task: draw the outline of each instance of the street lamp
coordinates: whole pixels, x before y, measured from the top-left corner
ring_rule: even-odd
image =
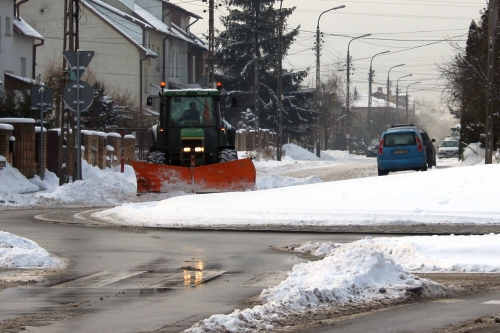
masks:
[[[317,98],[319,98],[320,92],[320,30],[319,25],[321,16],[325,13],[331,11],[339,9],[345,8],[345,5],[341,5],[324,11],[319,15],[317,24],[316,39],[316,94]],[[317,121],[318,125],[317,134],[318,139],[316,151],[317,150],[316,156],[320,157],[319,136],[319,119]],[[319,112],[319,108],[318,106],[318,110]]]
[[[421,82],[419,81],[417,82],[410,83],[407,87],[406,92],[406,122],[409,123],[408,106],[408,89],[411,85],[416,84]]]
[[[385,121],[386,124],[389,124],[389,102],[390,104],[389,99],[390,95],[389,92],[390,86],[390,82],[389,78],[390,72],[393,68],[404,66],[406,64],[400,64],[395,66],[394,66],[389,69],[387,77],[387,87],[386,96],[387,94],[386,102]]]
[[[381,52],[376,54],[372,57],[370,62],[369,77],[369,86],[368,107],[368,117],[367,115],[368,121],[368,140],[372,139],[371,138],[371,113],[372,93],[372,79],[373,75],[372,66],[372,62],[375,57],[382,54],[386,54],[390,52],[388,49],[387,51]]]
[[[389,96],[390,82],[389,77],[390,71],[394,68],[403,66],[406,64],[400,64],[395,66],[394,66],[389,69],[387,77],[387,97],[386,102],[387,100],[387,105],[388,107],[389,100]]]
[[[396,106],[397,120],[399,123],[399,91],[398,87],[399,83],[399,80],[406,77],[412,76],[412,74],[407,74],[409,75],[405,75],[399,78],[398,78],[397,82],[396,91]]]
[[[349,43],[348,42],[347,57],[347,67],[346,71],[347,79],[347,87],[346,106],[346,116],[348,116],[350,111],[350,60],[350,56],[349,49],[351,42],[357,39],[365,37],[371,36],[370,32],[369,34],[365,34],[351,39]],[[349,117],[347,117],[346,126],[346,135],[349,133]],[[349,139],[346,137],[346,151],[349,151]]]

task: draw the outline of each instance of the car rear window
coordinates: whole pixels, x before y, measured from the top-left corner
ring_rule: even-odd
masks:
[[[449,140],[451,141],[443,141],[441,146],[444,147],[457,147],[459,146],[459,142],[457,141],[453,141]]]
[[[404,132],[402,133],[389,133],[384,136],[384,146],[387,147],[395,146],[414,145],[416,144],[415,136],[414,133],[408,132]]]

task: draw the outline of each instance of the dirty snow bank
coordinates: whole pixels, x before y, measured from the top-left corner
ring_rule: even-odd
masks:
[[[386,257],[383,252],[366,249],[347,248],[343,249],[339,247],[333,251],[330,255],[322,260],[295,265],[288,277],[277,286],[263,290],[260,297],[264,304],[243,310],[237,310],[227,315],[214,315],[196,324],[184,332],[191,333],[214,332],[253,332],[266,330],[270,331],[277,327],[283,326],[289,316],[328,307],[339,306],[348,303],[360,303],[396,299],[404,300],[414,293],[427,297],[436,297],[444,294],[446,290],[442,286],[428,279],[422,279],[403,270],[400,265],[391,259]]]
[[[288,277],[277,286],[263,290],[260,297],[264,304],[243,310],[236,310],[229,314],[217,314],[196,324],[185,332],[191,333],[214,332],[241,332],[270,331],[279,326],[286,325],[287,317],[329,307],[341,306],[345,304],[359,304],[389,300],[404,300],[413,295],[424,297],[441,297],[446,295],[446,290],[440,285],[428,279],[420,278],[412,273],[421,272],[500,272],[500,235],[491,234],[479,236],[424,236],[367,238],[349,243],[318,243],[292,244],[286,247],[287,250],[316,255],[324,259],[295,265]]]

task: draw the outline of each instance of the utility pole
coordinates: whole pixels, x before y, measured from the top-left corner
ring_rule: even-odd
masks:
[[[371,34],[365,34],[351,39],[349,43],[348,42],[347,57],[347,67],[346,71],[347,77],[347,86],[346,107],[346,111],[345,115],[347,119],[346,120],[345,132],[346,138],[346,151],[349,152],[349,123],[350,101],[350,79],[351,61],[351,57],[349,51],[350,46],[351,42],[357,39],[365,37],[371,36]]]
[[[259,70],[258,59],[260,54],[259,49],[259,36],[257,23],[257,19],[260,14],[260,4],[257,4],[255,8],[254,25],[254,82],[255,116],[255,147],[256,153],[259,149],[259,143],[260,139],[259,134],[259,77],[258,68]]]
[[[277,92],[278,96],[277,107],[277,161],[281,161],[282,149],[282,110],[281,112],[282,104],[282,43],[282,28],[283,24],[282,13],[282,6],[283,0],[280,1],[279,20],[279,25],[278,30],[279,28],[278,39],[278,70],[277,74],[278,78],[278,87]]]
[[[319,128],[320,102],[318,101],[320,94],[320,67],[321,45],[321,39],[320,28],[319,26],[321,17],[324,13],[335,10],[345,8],[345,5],[341,5],[324,11],[319,15],[317,23],[316,38],[316,98],[318,107],[317,112],[318,112],[316,122],[317,120],[317,136],[316,151],[317,149],[316,155],[320,158],[320,137]]]
[[[215,88],[215,59],[214,60],[215,54],[215,48],[214,41],[215,37],[214,35],[215,31],[214,26],[214,0],[209,0],[209,57],[209,80],[208,84],[210,88]]]
[[[64,103],[62,101],[58,106],[60,110],[59,116],[59,120],[61,132],[59,138],[59,149],[62,160],[66,161],[67,171],[73,170],[73,175],[75,172],[75,156],[74,147],[72,147],[70,137],[74,133],[70,133],[74,123],[71,112],[64,107]],[[79,47],[79,0],[64,0],[64,28],[63,51],[76,51]],[[63,87],[69,80],[69,65],[63,56]],[[63,171],[61,167],[63,161],[59,161],[59,175],[62,181]],[[66,146],[66,152],[63,148],[64,138],[66,137],[67,141]]]
[[[369,87],[368,106],[368,110],[367,119],[368,123],[367,130],[368,134],[367,143],[368,144],[372,138],[371,135],[371,126],[372,118],[371,114],[372,94],[372,83],[374,70],[373,72],[372,67],[372,63],[374,58],[379,55],[388,53],[391,51],[385,51],[376,54],[371,58],[369,72]]]
[[[493,120],[492,122],[493,105],[492,101],[494,78],[494,47],[496,40],[496,36],[498,29],[498,17],[497,13],[498,9],[498,0],[489,0],[488,13],[489,15],[488,20],[489,24],[488,31],[488,47],[487,70],[487,96],[486,111],[485,134],[485,164],[492,164],[493,136]]]

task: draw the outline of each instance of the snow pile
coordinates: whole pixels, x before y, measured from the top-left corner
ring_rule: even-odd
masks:
[[[227,315],[217,314],[196,324],[185,332],[191,333],[212,332],[250,332],[272,330],[286,322],[287,317],[329,307],[341,306],[346,303],[363,305],[363,303],[378,302],[389,299],[404,300],[414,294],[426,297],[445,297],[446,290],[440,285],[430,280],[417,277],[412,272],[500,272],[500,235],[491,234],[482,236],[427,236],[366,238],[359,241],[345,244],[335,243],[306,243],[301,245],[293,244],[287,247],[293,251],[312,254],[323,257],[322,260],[295,265],[286,280],[282,281],[278,286],[263,290],[260,297],[265,304],[242,310],[236,310]]]
[[[89,205],[102,206],[117,204],[129,201],[136,195],[136,179],[134,171],[131,166],[126,165],[122,174],[119,166],[102,170],[89,164],[82,159],[82,181],[76,181],[59,187],[59,180],[54,173],[47,171],[43,181],[37,176],[28,180],[16,169],[9,166],[0,171],[0,207],[58,206],[67,204],[89,206]]]
[[[277,175],[258,177],[256,182],[258,190],[263,190],[277,188],[309,184],[320,183],[323,181],[317,176],[312,176],[304,178],[299,178],[289,177]]]
[[[17,194],[31,192],[35,192],[39,190],[39,187],[33,184],[24,177],[17,169],[12,167],[9,163],[6,162],[6,166],[0,172],[0,200],[2,200],[2,194]]]
[[[59,202],[86,205],[103,205],[116,204],[123,201],[127,196],[135,196],[136,192],[136,179],[134,169],[126,164],[123,175],[120,171],[120,166],[109,168],[102,170],[97,167],[91,166],[82,159],[82,175],[83,181],[78,181],[58,187],[53,192],[47,193],[38,193],[39,197],[54,200]]]
[[[32,241],[7,232],[0,231],[0,267],[11,268],[23,268],[27,269],[50,268],[59,267],[63,266],[63,262],[60,260],[51,256],[46,250],[38,246],[38,244]]]
[[[428,297],[436,297],[444,294],[444,288],[431,280],[423,279],[406,272],[393,260],[385,256],[383,252],[360,248],[345,248],[339,247],[323,260],[295,265],[286,280],[282,281],[278,286],[263,290],[259,297],[266,303],[249,309],[237,310],[227,315],[214,315],[196,324],[185,332],[190,333],[213,332],[252,332],[268,330],[272,330],[277,326],[282,326],[287,317],[297,314],[304,315],[306,311],[315,311],[322,308],[341,306],[348,303],[355,303],[360,304],[374,301],[378,302],[390,299],[405,299],[414,293]]]
[[[426,236],[366,238],[362,240],[346,244],[332,243],[313,243],[309,242],[301,245],[293,244],[285,247],[295,252],[311,254],[320,257],[327,257],[335,254],[339,248],[343,250],[350,250],[379,251],[386,257],[398,263],[404,270],[414,272],[470,272],[493,273],[500,272],[500,257],[495,254],[500,253],[500,234],[458,236],[454,235],[446,236]]]
[[[159,202],[143,204],[127,204],[111,209],[92,214],[109,222],[134,226],[195,227],[277,225],[293,226],[381,225],[386,224],[405,225],[447,223],[464,223],[479,224],[500,223],[500,217],[498,213],[498,189],[490,184],[500,184],[500,165],[482,165],[398,174],[386,177],[373,177],[290,187],[251,192],[225,193],[177,197]],[[214,209],[221,202],[225,203],[224,215]]]
[[[314,153],[312,153],[305,149],[294,144],[286,144],[282,146],[282,148],[285,154],[285,156],[288,156],[295,160],[320,160],[319,156],[318,158]]]

